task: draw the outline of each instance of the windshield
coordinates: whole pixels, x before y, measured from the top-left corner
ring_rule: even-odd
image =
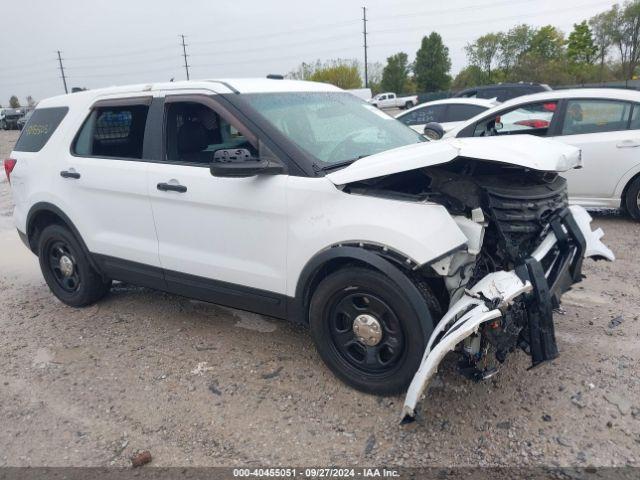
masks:
[[[347,92],[289,92],[279,93],[246,94],[242,97],[265,119],[299,147],[314,157],[321,168],[329,168],[373,154],[411,144],[426,141],[422,136],[373,106]]]

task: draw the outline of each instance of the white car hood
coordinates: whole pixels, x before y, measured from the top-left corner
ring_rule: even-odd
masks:
[[[458,157],[464,157],[481,160],[492,161],[543,171],[561,172],[581,167],[582,163],[579,149],[556,141],[528,135],[506,136],[467,138],[453,138],[414,144],[382,152],[356,161],[347,167],[325,175],[335,186],[363,180],[450,162]]]

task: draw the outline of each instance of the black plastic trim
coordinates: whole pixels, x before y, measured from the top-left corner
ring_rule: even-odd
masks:
[[[104,273],[108,278],[155,289],[183,296],[278,318],[287,318],[287,305],[286,295],[231,283],[164,269],[160,267],[143,264],[100,254],[92,253],[91,255]]]
[[[31,250],[31,245],[30,247],[29,241],[26,234],[18,229],[16,229],[20,239],[25,246]]]
[[[135,262],[112,257],[106,255],[91,253],[90,257],[92,258],[106,277],[115,280],[123,281],[134,285],[151,288],[164,291],[168,291],[167,285],[164,278],[164,273],[160,267],[153,266]]]

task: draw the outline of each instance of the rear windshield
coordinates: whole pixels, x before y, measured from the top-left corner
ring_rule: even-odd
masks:
[[[54,132],[68,111],[68,107],[56,107],[52,108],[43,108],[35,110],[25,125],[15,147],[15,151],[32,152],[37,152],[42,149]]]

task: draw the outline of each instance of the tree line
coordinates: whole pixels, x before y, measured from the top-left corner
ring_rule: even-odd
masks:
[[[449,50],[437,32],[424,36],[412,62],[406,52],[395,53],[386,59],[386,64],[376,63],[368,65],[369,85],[373,92],[390,91],[401,93],[430,92],[462,89],[471,86],[503,82],[525,81],[561,85],[622,81],[636,78],[640,57],[640,0],[629,0],[622,5],[614,4],[610,9],[575,24],[568,36],[552,24],[537,28],[527,24],[517,25],[506,31],[486,33],[464,47],[468,65],[452,78]],[[323,62],[304,63],[287,75],[292,78],[328,82],[343,88],[362,88],[363,67],[357,60],[337,59]]]
[[[8,104],[10,108],[20,108],[21,104],[17,96],[16,95],[12,95],[9,100]],[[35,107],[36,103],[36,102],[31,95],[30,97],[30,95],[26,97],[27,105],[30,109],[31,108]],[[0,105],[0,109],[2,107],[1,103]]]

